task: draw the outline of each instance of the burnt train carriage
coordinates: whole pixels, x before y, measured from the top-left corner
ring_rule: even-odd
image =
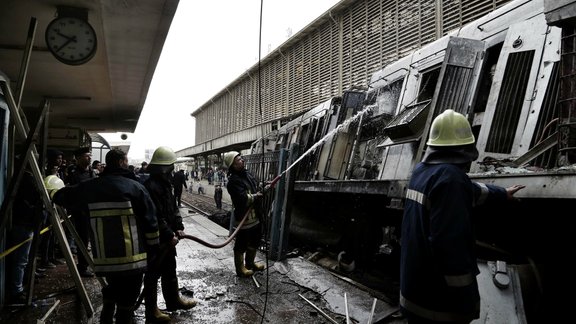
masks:
[[[560,72],[569,77],[574,69],[568,64],[560,70],[562,29],[546,24],[544,1],[515,1],[387,66],[373,75],[368,91],[347,91],[340,97],[333,98],[295,119],[253,146],[254,157],[276,153],[280,162],[266,172],[275,176],[287,168],[284,202],[274,207],[281,210],[293,244],[320,246],[330,253],[341,256],[340,269],[349,269],[353,261],[357,268],[350,275],[363,282],[367,278],[395,278],[398,265],[398,235],[406,186],[412,169],[423,155],[431,120],[448,107],[466,115],[473,126],[480,156],[469,172],[473,180],[507,187],[514,184],[526,184],[527,188],[518,193],[522,204],[486,207],[477,210],[477,234],[481,271],[479,281],[483,304],[482,316],[499,318],[506,323],[543,320],[549,302],[562,286],[574,287],[574,277],[566,270],[552,266],[557,261],[574,259],[573,238],[576,233],[576,221],[564,212],[574,209],[576,200],[573,133],[571,110],[558,105]],[[509,290],[496,287],[493,274],[500,270],[509,275],[512,283]],[[567,32],[564,41],[569,46],[575,37]],[[379,280],[368,283],[386,290]]]

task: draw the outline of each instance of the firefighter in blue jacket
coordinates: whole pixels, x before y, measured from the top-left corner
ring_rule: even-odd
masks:
[[[147,169],[150,175],[144,183],[156,207],[156,215],[159,225],[161,251],[151,258],[157,260],[152,262],[151,266],[144,279],[145,315],[147,323],[162,323],[171,321],[170,316],[160,310],[157,306],[157,292],[158,280],[161,280],[162,291],[167,310],[172,311],[189,309],[197,305],[197,300],[185,298],[180,295],[177,274],[177,252],[176,247],[180,238],[185,235],[183,222],[173,190],[172,175],[177,158],[173,150],[166,146],[160,146],[154,152]]]
[[[100,317],[100,324],[113,323],[115,314],[116,323],[131,323],[133,319],[133,309],[140,292],[144,273],[147,268],[147,253],[157,250],[159,246],[159,233],[154,204],[146,189],[136,179],[133,173],[128,170],[128,162],[126,154],[122,150],[114,149],[105,154],[106,167],[100,176],[90,181],[81,182],[76,185],[62,188],[55,184],[58,179],[54,174],[45,179],[46,186],[55,203],[68,208],[76,208],[85,211],[91,225],[93,243],[94,267],[96,275],[106,277],[107,285],[102,289],[103,307]]]
[[[472,182],[466,173],[472,163],[478,156],[473,135],[468,120],[461,114],[449,109],[437,116],[432,123],[427,149],[422,161],[414,169],[408,186],[402,226],[401,241],[400,306],[409,323],[467,323],[479,316],[480,300],[476,277],[479,272],[474,251],[475,241],[471,216],[473,207],[483,202],[514,200],[513,194],[525,186],[517,185],[507,188]]]

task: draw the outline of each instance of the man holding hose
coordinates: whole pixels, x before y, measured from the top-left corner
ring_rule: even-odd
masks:
[[[262,213],[262,207],[261,205],[263,193],[257,190],[258,183],[254,176],[246,169],[244,161],[240,153],[235,151],[231,151],[224,154],[224,163],[229,170],[227,189],[233,203],[236,227],[245,216],[248,217],[238,232],[234,247],[234,262],[237,275],[241,277],[248,277],[253,275],[254,271],[263,271],[264,265],[254,263],[256,253],[261,243],[262,229],[261,223]]]

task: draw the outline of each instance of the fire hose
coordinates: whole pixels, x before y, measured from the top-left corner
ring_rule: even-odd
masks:
[[[219,244],[213,244],[205,241],[197,237],[187,234],[182,235],[180,238],[184,238],[192,240],[197,242],[207,247],[216,249],[221,248],[225,246],[231,242],[235,237],[240,228],[241,228],[246,220],[248,215],[253,207],[250,207],[240,222],[236,227],[235,231],[231,234],[227,240]],[[280,179],[284,173],[277,176],[264,188],[264,192],[274,188],[275,185]]]
[[[199,238],[192,235],[186,234],[179,237],[195,241],[207,247],[216,249],[221,248],[225,246],[231,242],[235,237],[247,219],[252,207],[250,207],[242,219],[236,227],[235,231],[223,242],[219,244],[215,244],[207,242]],[[150,263],[149,271],[156,271],[160,265],[162,261],[168,250],[168,246],[164,246],[154,259],[152,259]],[[275,184],[277,183],[284,173],[282,173],[274,178],[264,189],[264,192],[274,188]],[[134,310],[138,309],[142,302],[145,296],[146,287],[145,286],[142,292],[141,292],[137,301],[134,307]]]

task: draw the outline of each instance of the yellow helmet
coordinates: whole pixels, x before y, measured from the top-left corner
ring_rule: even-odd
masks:
[[[57,191],[65,186],[64,182],[58,177],[55,175],[50,175],[44,178],[44,184],[50,196],[51,199]]]
[[[224,163],[224,165],[228,168],[230,168],[233,163],[236,156],[240,155],[240,153],[236,151],[229,151],[224,154],[224,159],[223,157]]]
[[[430,131],[430,133],[427,145],[432,146],[458,146],[472,144],[475,142],[475,138],[473,134],[469,123],[465,116],[451,109],[447,109],[436,117],[433,122]]]
[[[173,150],[170,148],[166,146],[159,146],[154,152],[152,158],[150,162],[151,165],[164,165],[162,166],[170,165],[176,162],[177,159],[175,154]]]

